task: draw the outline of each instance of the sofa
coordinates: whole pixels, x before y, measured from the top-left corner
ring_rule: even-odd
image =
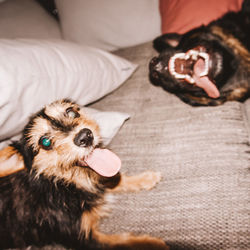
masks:
[[[55,5],[44,1],[37,2],[32,0],[5,0],[0,5],[0,32],[1,39],[37,39],[41,41],[50,39],[65,40],[82,45],[92,43],[97,47],[103,45],[102,49],[113,55],[123,58],[135,65],[131,73],[118,85],[104,94],[82,104],[103,112],[117,112],[128,115],[120,125],[108,146],[113,151],[122,159],[122,172],[128,175],[132,175],[147,171],[156,171],[161,173],[162,179],[152,190],[135,193],[126,193],[116,194],[110,215],[102,220],[100,227],[103,232],[108,233],[131,232],[135,234],[148,234],[164,239],[172,249],[250,249],[250,100],[243,102],[228,102],[220,106],[212,107],[192,107],[184,103],[175,96],[150,83],[148,75],[148,66],[150,59],[157,54],[152,45],[153,38],[161,33],[160,22],[160,14],[157,14],[157,1],[145,1],[149,8],[153,12],[151,24],[144,23],[146,29],[141,28],[143,35],[148,28],[149,35],[137,40],[132,42],[122,39],[124,34],[128,37],[125,31],[121,29],[121,37],[117,37],[116,45],[97,39],[93,43],[94,36],[86,32],[93,39],[81,42],[79,37],[84,34],[73,35],[75,31],[72,25],[63,23],[69,18],[67,12],[74,13],[73,8],[80,10],[78,6],[67,6],[72,1],[56,0]],[[83,1],[88,8],[86,2],[91,2],[92,9],[96,9],[94,5],[95,1]],[[30,94],[28,102],[31,106],[34,101]],[[85,25],[79,24],[80,29],[84,29]],[[109,11],[101,7],[102,12]],[[9,138],[2,137],[2,142]],[[118,31],[113,30],[113,36]],[[63,249],[58,245],[56,249]],[[133,3],[136,10],[137,4]],[[108,34],[109,40],[112,34]]]

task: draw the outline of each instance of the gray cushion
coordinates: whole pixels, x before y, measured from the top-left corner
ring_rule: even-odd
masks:
[[[185,249],[250,249],[250,207],[249,203],[250,191],[250,173],[249,169],[250,135],[250,99],[246,103],[230,102],[218,107],[192,107],[182,102],[175,96],[164,91],[160,88],[150,84],[148,78],[148,63],[155,53],[150,42],[136,47],[121,50],[116,53],[140,65],[134,75],[123,85],[118,90],[91,106],[103,110],[111,110],[129,113],[132,117],[125,124],[109,147],[122,158],[122,172],[132,175],[147,170],[153,170],[162,172],[162,180],[152,191],[144,191],[134,194],[117,194],[110,216],[102,221],[101,230],[107,233],[120,233],[129,231],[138,234],[149,234],[164,238],[170,245]]]

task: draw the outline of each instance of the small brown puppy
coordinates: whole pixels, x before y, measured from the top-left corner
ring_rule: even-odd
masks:
[[[160,173],[148,172],[132,177],[123,176],[119,173],[120,165],[120,159],[109,150],[100,148],[101,142],[98,125],[92,120],[87,117],[83,110],[76,104],[68,100],[61,100],[48,105],[31,118],[24,130],[21,140],[14,143],[0,152],[0,167],[2,174],[0,181],[0,249],[13,248],[23,248],[31,245],[40,246],[58,244],[71,249],[137,249],[164,250],[168,248],[162,240],[148,236],[134,236],[128,233],[120,235],[105,235],[98,230],[98,222],[101,217],[107,214],[106,194],[115,191],[137,191],[141,189],[151,189],[160,179]]]

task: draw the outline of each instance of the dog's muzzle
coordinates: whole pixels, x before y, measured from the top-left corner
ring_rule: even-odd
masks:
[[[77,135],[76,135],[74,139],[74,143],[76,146],[83,147],[87,147],[92,145],[93,143],[94,138],[93,134],[91,130],[87,128],[83,128],[85,129],[80,130]]]

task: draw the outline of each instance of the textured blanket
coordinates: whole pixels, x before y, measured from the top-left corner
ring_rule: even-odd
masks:
[[[154,190],[132,194],[117,194],[110,216],[102,222],[101,229],[108,233],[118,233],[130,231],[136,234],[149,234],[164,238],[169,244],[177,249],[250,249],[250,99],[244,103],[230,102],[218,107],[199,107],[195,108],[185,104],[176,97],[149,83],[148,76],[148,62],[156,54],[150,43],[119,51],[116,53],[140,65],[132,77],[117,90],[91,106],[103,110],[111,110],[129,113],[132,117],[125,124],[109,147],[122,158],[122,172],[132,175],[147,170],[153,170],[162,172],[162,180]]]

